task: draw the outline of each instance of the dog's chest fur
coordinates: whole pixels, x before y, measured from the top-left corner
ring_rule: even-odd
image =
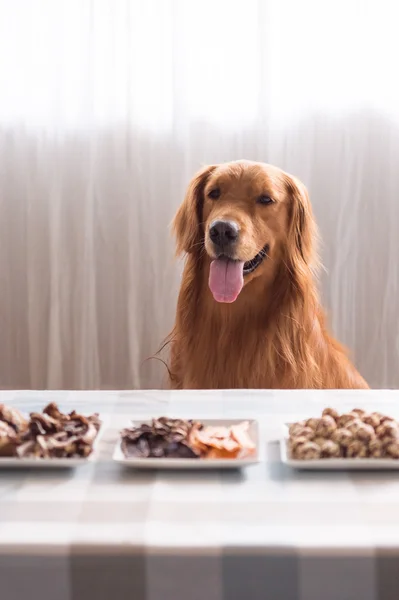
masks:
[[[188,333],[186,340],[182,344],[180,357],[183,388],[203,389],[212,388],[271,388],[276,387],[279,378],[275,372],[268,371],[265,353],[267,328],[261,325],[249,315],[241,320],[235,320],[234,315],[227,319],[219,319],[218,315],[210,313],[200,308],[192,325],[192,331]]]

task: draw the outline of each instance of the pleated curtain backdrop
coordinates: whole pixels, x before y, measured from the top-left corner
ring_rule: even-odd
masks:
[[[311,0],[0,0],[0,388],[157,388],[165,385],[165,367],[157,360],[145,360],[156,352],[172,325],[182,265],[174,260],[169,224],[192,174],[204,164],[244,158],[274,163],[301,178],[308,187],[321,232],[323,264],[322,291],[334,333],[348,345],[359,369],[373,387],[399,387],[399,265],[399,157],[398,10],[393,1]]]

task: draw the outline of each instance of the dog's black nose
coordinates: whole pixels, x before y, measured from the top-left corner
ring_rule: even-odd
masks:
[[[232,244],[237,241],[239,233],[239,229],[237,224],[232,221],[228,221],[220,220],[212,223],[209,232],[210,237],[213,243],[218,246],[223,248],[228,246]]]

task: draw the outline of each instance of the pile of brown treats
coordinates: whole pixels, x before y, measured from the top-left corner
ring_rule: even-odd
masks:
[[[289,425],[289,448],[292,459],[311,460],[329,458],[399,458],[399,423],[391,417],[378,412],[368,413],[361,409],[353,409],[350,413],[339,414],[335,409],[327,408],[323,410],[321,418],[312,418]]]
[[[161,417],[148,423],[124,429],[121,433],[121,448],[126,458],[186,458],[227,459],[242,458],[248,456],[254,452],[256,447],[249,434],[249,422],[245,421],[228,427],[205,425],[197,421]]]
[[[121,433],[121,448],[126,458],[199,458],[199,455],[190,446],[188,442],[189,435],[191,431],[197,425],[192,420],[187,421],[179,419],[171,419],[166,417],[162,417],[157,419],[153,419],[151,424],[144,423],[136,427],[125,428]]]
[[[91,454],[101,423],[98,415],[94,414],[88,417],[78,414],[75,410],[66,415],[60,411],[55,403],[51,403],[40,413],[33,413],[27,418],[17,409],[0,404],[0,457],[6,457],[29,458],[84,458]]]

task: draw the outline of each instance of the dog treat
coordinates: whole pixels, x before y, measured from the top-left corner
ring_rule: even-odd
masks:
[[[399,441],[398,438],[389,436],[385,436],[384,438],[377,438],[381,443],[383,448],[385,449],[392,443],[396,443]]]
[[[315,430],[309,427],[303,426],[300,427],[295,429],[294,428],[294,432],[293,436],[296,437],[303,437],[309,440],[310,441],[314,439],[315,437]]]
[[[328,415],[322,417],[316,427],[316,435],[323,437],[330,437],[333,432],[337,429],[337,424],[333,417]]]
[[[337,443],[341,446],[345,448],[349,446],[351,442],[355,439],[353,434],[349,429],[343,428],[339,428],[334,431],[331,437],[331,439]]]
[[[291,438],[289,442],[292,453],[295,454],[299,445],[307,444],[305,443],[309,442],[309,441],[306,437],[298,436],[300,437]]]
[[[375,438],[371,440],[370,441],[368,445],[368,446],[370,457],[377,458],[381,458],[384,456],[385,450],[381,440]],[[391,439],[389,443],[392,443]]]
[[[314,430],[316,430],[320,420],[319,418],[311,418],[306,421],[306,426]]]
[[[127,428],[121,432],[122,440],[121,446],[123,452],[127,458],[161,458],[165,457],[172,458],[199,458],[200,454],[195,451],[188,443],[188,438],[191,432],[198,424],[192,421],[186,421],[178,419],[170,419],[163,417],[159,419],[153,419],[151,425],[143,424],[137,427]]]
[[[16,447],[17,443],[17,435],[14,429],[9,424],[4,421],[0,421],[0,457],[7,457],[12,456],[15,452]]]
[[[302,430],[306,427],[306,423],[305,421],[301,421],[293,424],[289,427],[289,431],[290,435],[295,436],[299,435]]]
[[[395,441],[391,443],[386,447],[386,453],[391,457],[397,459],[399,458],[399,443],[396,441]]]
[[[354,409],[352,409],[351,413],[355,416],[359,418],[362,418],[366,413],[366,411],[362,409],[356,408]]]
[[[331,440],[325,440],[324,444],[322,445],[321,446],[321,456],[327,458],[341,457],[341,449],[339,444]]]
[[[355,418],[351,421],[346,423],[345,428],[349,430],[356,438],[357,436],[358,430],[364,425],[362,421],[357,418]]]
[[[372,426],[374,430],[375,429],[380,425],[381,421],[381,415],[378,415],[380,414],[374,412],[370,414],[366,414],[362,417],[362,421],[367,424]]]
[[[84,458],[90,455],[101,424],[99,417],[96,413],[86,417],[74,411],[68,414],[61,413],[55,403],[51,403],[40,413],[31,413],[29,418],[25,418],[18,410],[0,405],[0,456],[27,458]]]
[[[368,448],[366,444],[360,440],[356,439],[346,448],[346,456],[349,458],[366,458],[368,455]]]
[[[339,417],[339,412],[332,408],[325,408],[322,413],[322,417],[327,416],[329,416],[332,417],[336,422]]]
[[[152,420],[151,424],[143,424],[124,429],[121,433],[121,448],[126,458],[190,458],[194,459],[205,458],[209,459],[224,458],[228,459],[245,457],[254,452],[255,446],[248,433],[250,423],[244,422],[230,427],[218,426],[205,426],[199,422],[188,420],[162,418]],[[306,442],[307,437],[297,438]],[[299,427],[294,430],[299,432]]]
[[[295,452],[294,457],[303,460],[312,460],[320,458],[321,454],[321,447],[313,442],[307,441],[306,442],[297,446]]]
[[[28,420],[24,417],[20,411],[14,408],[11,408],[3,404],[0,404],[0,422],[4,422],[11,426],[14,430],[18,433],[26,429],[28,424]]]
[[[399,429],[396,422],[392,421],[384,420],[376,429],[376,433],[378,438],[382,439],[386,437],[390,437],[393,438],[398,437],[399,433]]]
[[[337,420],[337,424],[339,428],[342,427],[346,427],[347,423],[352,422],[354,419],[354,415],[352,414],[345,413],[341,415],[340,415]]]
[[[362,409],[356,408],[349,412],[340,414],[334,408],[324,408],[321,418],[313,417],[301,422],[290,424],[289,431],[288,447],[292,458],[302,460],[326,459],[333,458],[384,458],[399,459],[399,423],[391,417],[378,412],[368,413]]]
[[[325,443],[326,439],[327,438],[321,437],[314,437],[312,441],[318,445],[321,446]]]
[[[372,426],[362,422],[362,423],[357,429],[356,433],[356,437],[362,441],[367,442],[369,442],[376,437],[376,434],[373,427]]]
[[[379,413],[380,417],[381,424],[387,421],[394,422],[398,423],[391,417],[390,416]]]

